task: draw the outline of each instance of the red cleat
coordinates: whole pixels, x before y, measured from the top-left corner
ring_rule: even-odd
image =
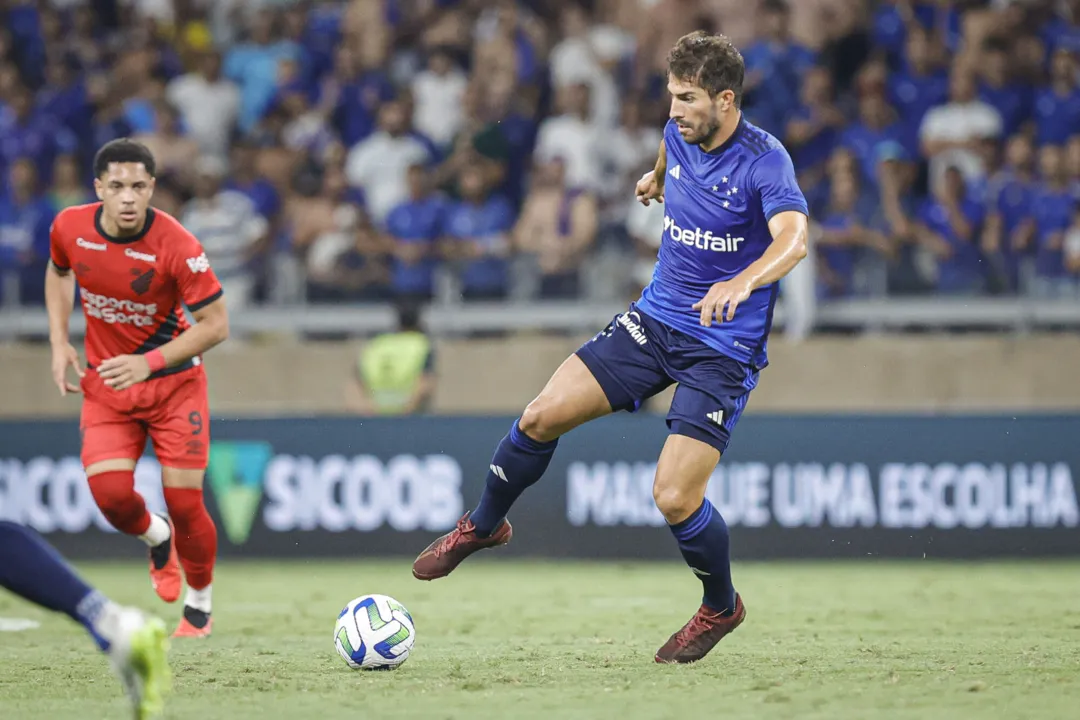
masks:
[[[673,664],[683,664],[696,662],[708,654],[717,643],[741,624],[745,618],[746,612],[740,596],[736,594],[735,612],[730,616],[724,616],[703,605],[699,609],[695,615],[656,652],[655,659],[656,663]]]
[[[169,540],[149,549],[149,557],[150,577],[152,586],[157,595],[164,601],[168,603],[175,603],[179,598],[182,587],[182,576],[175,544],[175,529],[171,519],[166,519],[170,529]]]
[[[512,528],[509,522],[505,519],[490,537],[479,537],[467,512],[459,521],[455,529],[431,543],[414,561],[413,570],[414,577],[421,580],[432,580],[447,576],[466,558],[479,550],[507,544],[512,539]]]
[[[209,613],[202,612],[189,607],[185,607],[183,618],[174,632],[171,637],[176,638],[206,638],[211,635],[212,627],[212,618]]]

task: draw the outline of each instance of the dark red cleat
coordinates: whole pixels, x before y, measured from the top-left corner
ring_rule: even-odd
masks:
[[[507,544],[512,539],[512,528],[508,520],[504,519],[501,525],[488,537],[477,536],[475,527],[466,513],[459,521],[455,529],[431,543],[414,561],[413,570],[414,577],[421,580],[432,580],[447,576],[463,561],[472,554],[480,550]]]
[[[656,663],[673,664],[683,664],[696,662],[708,654],[717,643],[741,624],[745,618],[746,612],[740,596],[736,593],[736,604],[734,613],[730,616],[724,616],[702,605],[694,616],[657,651],[655,658]]]

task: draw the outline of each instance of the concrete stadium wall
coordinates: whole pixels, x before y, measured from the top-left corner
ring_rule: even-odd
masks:
[[[771,344],[772,362],[754,395],[747,412],[906,412],[1080,410],[1080,337],[1065,335],[919,337],[897,335],[859,338],[815,338],[797,345],[778,338]],[[211,403],[216,415],[347,414],[344,389],[360,343],[308,343],[277,341],[267,344],[231,342],[206,356],[211,383]],[[441,340],[437,343],[439,382],[434,408],[438,413],[459,414],[516,413],[537,393],[560,362],[578,345],[582,338],[519,336],[509,339],[475,340]],[[0,417],[72,417],[78,414],[78,400],[60,398],[49,378],[49,348],[30,345],[0,346]],[[666,394],[652,406],[660,411],[666,408]]]

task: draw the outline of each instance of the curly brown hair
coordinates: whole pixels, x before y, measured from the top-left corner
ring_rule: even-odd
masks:
[[[714,97],[724,90],[731,90],[735,95],[735,106],[741,104],[745,71],[744,59],[739,51],[726,36],[709,34],[700,30],[685,35],[678,40],[668,54],[668,68],[669,76],[679,81],[696,84]]]

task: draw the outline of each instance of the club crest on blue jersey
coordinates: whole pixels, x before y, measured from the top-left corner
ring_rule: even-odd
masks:
[[[702,327],[694,306],[715,283],[734,278],[763,255],[773,239],[767,223],[776,214],[790,210],[807,214],[807,203],[798,185],[790,156],[777,139],[741,118],[733,135],[720,146],[709,152],[683,141],[673,120],[664,131],[668,170],[664,186],[664,233],[653,275],[638,304],[641,311],[735,359],[760,368],[767,364],[766,341],[779,288],[776,283],[756,289],[737,309],[734,320]]]

